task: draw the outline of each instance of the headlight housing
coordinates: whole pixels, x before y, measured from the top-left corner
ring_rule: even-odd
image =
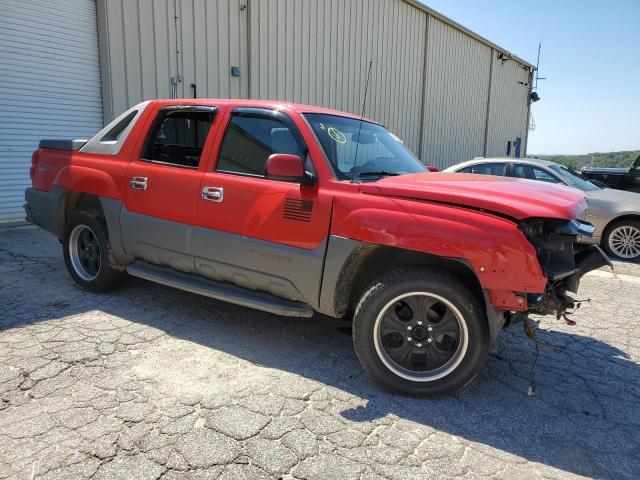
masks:
[[[530,218],[519,222],[519,228],[535,248],[539,262],[546,276],[552,281],[558,280],[570,275],[576,271],[575,256],[583,247],[575,243],[579,236],[592,236],[595,227],[588,223],[577,220],[570,220],[539,218]]]
[[[566,292],[577,292],[581,277],[590,271],[606,265],[612,266],[611,262],[601,249],[597,246],[582,245],[577,243],[578,236],[592,236],[595,227],[588,223],[577,220],[568,220],[541,218],[530,218],[519,222],[519,228],[534,247],[542,269],[548,279],[547,287],[543,295],[529,295],[528,302],[531,311],[544,314],[554,313],[559,317],[563,316],[567,310],[574,307],[574,299]]]

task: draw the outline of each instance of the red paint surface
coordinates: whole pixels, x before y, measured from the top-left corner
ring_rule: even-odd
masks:
[[[430,173],[388,177],[374,183],[363,184],[361,190],[367,193],[472,206],[479,209],[498,212],[513,218],[520,219],[531,217],[562,218],[573,218],[587,207],[585,196],[581,191],[561,185],[549,184],[540,188],[539,182],[508,177],[454,173]]]
[[[235,100],[168,100],[151,102],[130,134],[118,156],[40,149],[34,153],[31,171],[34,188],[49,191],[53,185],[123,201],[129,210],[183,223],[201,226],[307,249],[316,248],[330,235],[466,260],[474,270],[482,286],[489,291],[490,302],[500,309],[519,310],[526,309],[514,292],[542,292],[547,284],[533,247],[517,228],[516,220],[530,217],[575,218],[587,205],[580,191],[537,182],[488,176],[439,173],[430,173],[392,177],[375,182],[357,184],[335,181],[321,150],[301,113],[308,112],[337,114],[358,118],[352,115],[316,107],[265,101]],[[223,132],[235,107],[257,107],[277,109],[291,117],[309,148],[309,154],[318,175],[318,185],[302,186],[294,183],[216,172],[215,166]],[[141,161],[140,155],[147,132],[159,108],[174,104],[218,106],[219,112],[211,129],[198,170],[184,169]],[[309,222],[285,218],[284,207],[286,199],[295,202],[310,202],[312,206]],[[204,186],[223,187],[225,201],[218,203],[202,200],[200,193]],[[129,179],[133,176],[147,177],[149,187],[144,191],[130,190]]]

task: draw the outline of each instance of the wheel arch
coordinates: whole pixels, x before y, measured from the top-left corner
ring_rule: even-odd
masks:
[[[82,192],[70,191],[67,196],[65,204],[65,220],[72,211],[94,211],[100,215],[104,214],[99,196]]]
[[[472,268],[465,260],[441,256],[394,247],[365,243],[354,244],[343,238],[344,246],[349,249],[349,255],[344,255],[339,274],[330,266],[326,268],[321,295],[321,312],[340,318],[353,310],[366,289],[376,277],[389,270],[405,267],[422,267],[446,272],[458,279],[474,294],[479,304],[483,307],[490,334],[490,347],[493,352],[496,348],[496,338],[505,321],[504,312],[494,307],[489,300],[489,294],[482,286]]]
[[[335,292],[334,301],[336,312],[343,314],[347,311],[354,309],[363,293],[375,278],[387,271],[399,268],[417,266],[437,270],[445,271],[461,280],[476,296],[478,301],[486,307],[482,287],[474,272],[464,260],[449,258],[426,253],[379,245],[369,245],[364,248],[358,249],[348,259],[342,269]]]
[[[54,186],[51,193],[51,202],[55,204],[52,211],[51,216],[53,220],[47,230],[51,231],[57,238],[61,240],[64,234],[68,220],[72,212],[76,211],[85,210],[89,211],[91,210],[101,212],[102,208],[98,197],[96,196],[63,188],[62,187]]]
[[[624,223],[626,221],[631,221],[640,223],[640,214],[629,213],[631,214],[623,214],[616,217],[609,221],[604,228],[602,232],[602,236],[600,242],[601,247],[610,255],[612,255],[619,259],[621,258],[609,247],[609,236],[612,230],[616,225]],[[637,261],[638,257],[634,257],[625,260]]]
[[[98,217],[104,222],[109,243],[113,263],[117,265],[127,261],[127,257],[122,246],[119,221],[121,202],[116,200],[82,192],[68,191],[64,202],[63,215],[60,225],[60,239],[63,235],[67,220],[72,213],[76,211],[87,211]]]
[[[603,231],[603,242],[604,240],[604,234],[609,228],[615,224],[625,220],[640,221],[640,214],[636,213],[626,213],[616,217],[612,219],[604,226]]]

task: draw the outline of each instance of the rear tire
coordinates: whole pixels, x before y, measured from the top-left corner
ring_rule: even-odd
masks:
[[[393,271],[376,279],[364,293],[356,309],[353,325],[353,340],[357,356],[366,372],[383,388],[393,392],[414,396],[432,396],[460,389],[473,380],[484,363],[489,349],[489,331],[485,313],[476,297],[460,280],[445,273],[418,268],[406,268]]]
[[[640,221],[634,220],[622,220],[607,227],[604,233],[602,243],[603,247],[608,255],[617,260],[628,261],[640,261]]]
[[[109,245],[106,225],[102,219],[84,211],[71,213],[65,228],[63,239],[63,252],[66,266],[73,280],[81,287],[92,292],[102,292],[115,288],[121,284],[125,276],[124,272],[113,268],[109,260]]]

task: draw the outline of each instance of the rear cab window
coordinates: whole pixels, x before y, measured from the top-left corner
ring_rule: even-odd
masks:
[[[186,107],[184,108],[168,108],[160,110],[154,122],[143,149],[141,160],[185,168],[198,169],[202,154],[209,132],[217,111],[216,107]]]

